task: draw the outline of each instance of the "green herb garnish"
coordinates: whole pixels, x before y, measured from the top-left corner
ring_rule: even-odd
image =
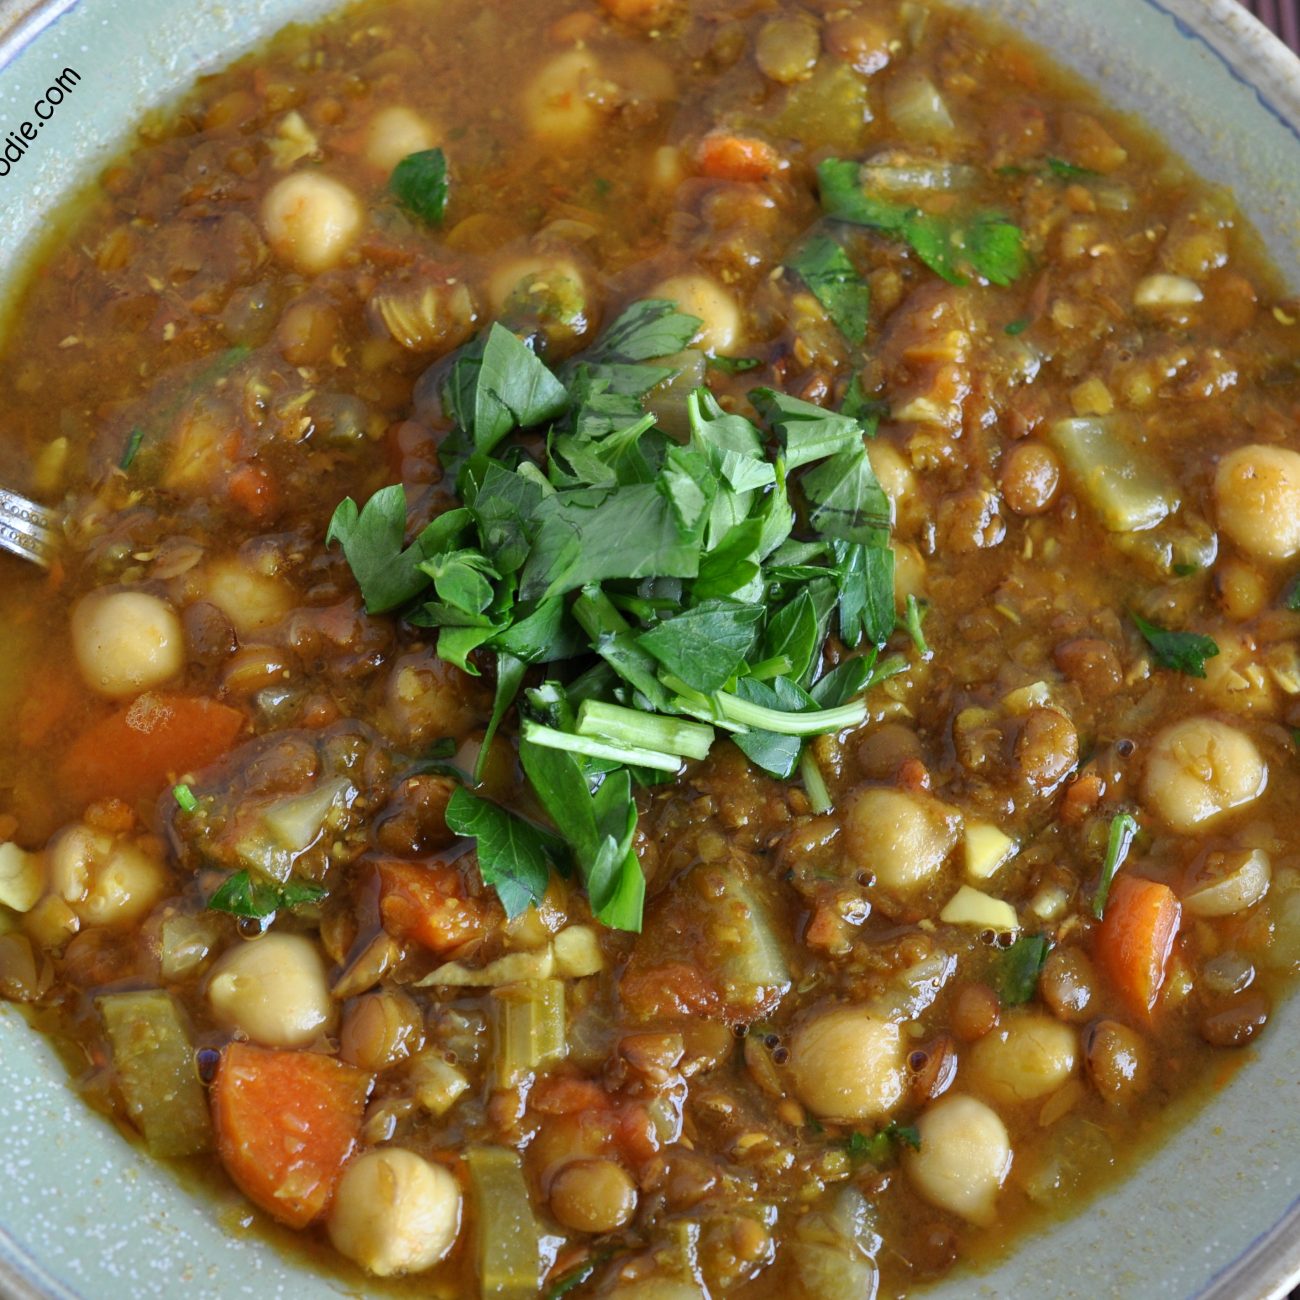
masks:
[[[283,885],[254,879],[248,870],[241,870],[228,877],[209,899],[207,905],[210,909],[230,913],[236,916],[264,919],[279,911],[317,902],[328,892],[319,884],[291,879]]]
[[[827,236],[818,236],[806,243],[790,263],[792,269],[799,275],[849,343],[860,346],[865,340],[870,310],[870,289],[840,245]]]
[[[1021,230],[998,213],[977,212],[959,216],[929,214],[918,207],[868,193],[861,184],[859,163],[831,158],[819,164],[818,174],[823,211],[830,217],[892,235],[907,243],[924,263],[950,283],[963,285],[971,273],[995,285],[1006,286],[1020,277],[1029,267]]]
[[[714,369],[726,374],[740,374],[759,368],[763,363],[760,358],[748,357],[733,357],[710,354],[707,358],[707,364],[710,369]]]
[[[842,1143],[854,1163],[866,1161],[879,1165],[884,1163],[896,1155],[900,1147],[905,1145],[918,1152],[921,1147],[920,1133],[916,1127],[892,1122],[871,1136],[857,1131],[852,1132]]]
[[[1106,852],[1098,885],[1092,900],[1092,913],[1097,920],[1101,921],[1114,877],[1125,861],[1138,829],[1137,821],[1130,813],[1116,815],[1111,821]]]
[[[764,388],[749,394],[779,443],[700,387],[688,398],[689,440],[670,441],[644,409],[645,394],[674,374],[656,360],[688,346],[700,322],[658,299],[630,306],[587,353],[552,370],[505,327],[495,325],[451,359],[443,405],[457,424],[443,444],[444,465],[461,501],[409,539],[402,487],[383,488],[361,507],[348,498],[336,509],[326,538],[341,544],[370,612],[392,611],[435,634],[439,656],[474,674],[494,659],[497,683],[489,732],[516,709],[524,773],[555,835],[461,789],[450,800],[448,826],[477,840],[480,869],[512,916],[543,897],[551,867],[576,871],[601,922],[631,931],[640,928],[644,883],[635,854],[635,785],[676,777],[685,763],[706,757],[718,730],[727,731],[755,763],[786,779],[798,771],[806,737],[857,725],[867,716],[863,693],[904,666],[898,657],[876,662],[895,625],[890,509],[864,449],[876,417],[832,412]],[[823,648],[832,630],[853,655],[823,674]],[[514,435],[534,429],[546,435],[544,456]],[[541,685],[523,689],[528,668],[540,668]]]
[[[431,226],[442,223],[448,197],[449,185],[446,158],[440,147],[407,155],[394,168],[389,180],[389,190],[408,211]]]
[[[913,643],[919,655],[924,659],[928,659],[932,653],[923,632],[923,621],[929,610],[929,606],[917,601],[914,594],[909,593],[901,622]]]
[[[183,813],[192,814],[199,810],[199,802],[188,785],[183,783],[173,786],[172,792],[176,803]]]
[[[125,471],[130,468],[136,457],[144,438],[144,430],[137,425],[130,432],[125,449],[118,463],[119,469]]]
[[[1002,1001],[1008,1005],[1023,1005],[1031,1000],[1036,991],[1039,977],[1052,946],[1050,940],[1045,935],[1021,935],[1000,955],[998,989]]]
[[[1134,613],[1130,613],[1133,622],[1150,647],[1158,666],[1200,679],[1206,678],[1205,660],[1217,656],[1220,652],[1217,644],[1210,636],[1191,632],[1166,630]]]
[[[1030,326],[1031,322],[1028,317],[1022,317],[1010,323],[1004,327],[1004,333],[1009,336],[1018,336],[1027,330]]]

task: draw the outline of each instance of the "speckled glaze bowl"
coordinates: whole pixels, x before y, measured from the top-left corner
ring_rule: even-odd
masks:
[[[1300,1003],[1300,996],[1280,1010],[1256,1051],[1230,1084],[1126,1180],[1096,1199],[1083,1213],[1027,1240],[986,1272],[960,1274],[928,1294],[936,1300],[994,1297],[1256,1300],[1284,1296],[1300,1277]],[[221,1205],[147,1160],[69,1090],[63,1065],[11,1007],[0,1002],[0,1294],[68,1300],[130,1300],[183,1294],[190,1300],[285,1297],[308,1300],[356,1292],[263,1238],[233,1233],[240,1214],[232,1200]],[[1232,0],[966,0],[1016,25],[1161,133],[1202,174],[1232,186],[1294,287],[1300,290],[1300,63]],[[53,204],[117,146],[140,113],[183,92],[198,72],[220,66],[285,22],[321,13],[332,0],[0,0],[0,138],[32,116],[34,104],[71,68],[78,75],[72,90],[0,179],[0,262],[13,278]]]

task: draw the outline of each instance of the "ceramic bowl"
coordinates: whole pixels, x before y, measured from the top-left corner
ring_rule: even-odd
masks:
[[[1005,1258],[978,1274],[961,1273],[929,1293],[937,1300],[976,1296],[1146,1300],[1197,1296],[1241,1300],[1284,1295],[1300,1270],[1300,997],[1284,1006],[1233,1082],[1124,1180],[1070,1219],[1017,1244]],[[232,1215],[149,1161],[74,1096],[60,1062],[11,1007],[0,1003],[0,1292],[65,1300],[132,1300],[183,1293],[192,1300],[334,1296],[352,1290],[258,1236],[233,1236],[227,1229]],[[1296,290],[1300,288],[1300,63],[1231,0],[968,0],[1015,24],[1104,91],[1111,102],[1140,114],[1204,175],[1232,186]],[[116,148],[140,113],[181,93],[199,71],[217,68],[282,24],[330,8],[329,0],[49,0],[0,0],[0,135],[31,116],[31,106],[70,67],[79,77],[59,110],[0,178],[0,262],[12,278],[53,204]]]

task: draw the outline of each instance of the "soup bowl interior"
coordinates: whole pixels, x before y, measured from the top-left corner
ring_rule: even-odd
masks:
[[[975,1277],[962,1272],[929,1293],[935,1296],[1267,1296],[1283,1294],[1300,1269],[1300,999],[1280,1009],[1243,1069],[1209,1102],[1187,1103],[1187,1120],[1128,1177],[1097,1197],[1081,1211],[1017,1245]],[[180,1283],[197,1296],[321,1297],[341,1294],[343,1285],[266,1237],[231,1232],[241,1212],[156,1166],[80,1103],[68,1086],[65,1067],[11,1006],[0,1002],[0,1290],[17,1295],[108,1299],[173,1294]],[[1019,27],[1103,90],[1112,102],[1139,114],[1202,174],[1232,186],[1294,289],[1300,286],[1300,64],[1231,0],[979,0],[977,6]],[[199,71],[219,66],[287,21],[311,18],[332,7],[330,0],[238,0],[180,5],[164,0],[20,0],[0,7],[0,115],[11,126],[68,68],[76,72],[75,92],[0,174],[0,260],[12,285],[59,198],[120,145],[140,113],[181,93]]]

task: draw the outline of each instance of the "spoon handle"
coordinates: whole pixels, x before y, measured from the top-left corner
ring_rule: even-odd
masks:
[[[44,567],[49,567],[58,545],[60,526],[58,518],[45,508],[7,489],[0,488],[0,547]]]

